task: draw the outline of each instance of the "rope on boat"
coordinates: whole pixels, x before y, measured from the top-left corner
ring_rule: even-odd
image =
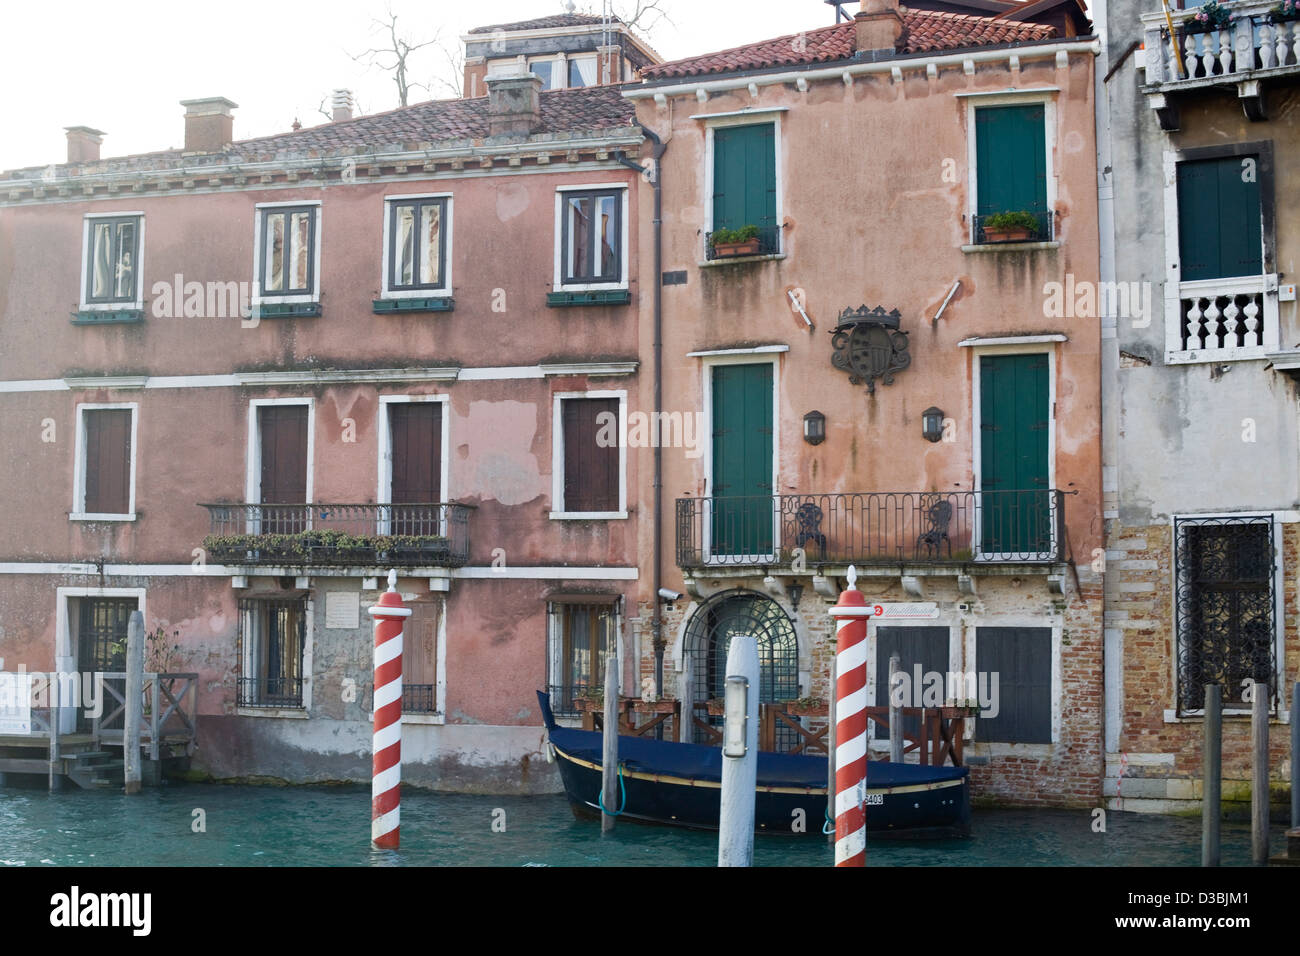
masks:
[[[829,836],[835,832],[835,823],[829,812],[829,800],[825,814],[825,821],[823,825],[822,834]]]
[[[602,812],[611,816],[616,817],[620,815],[624,812],[626,805],[626,796],[624,778],[623,774],[624,766],[620,761],[618,768],[618,775],[620,791],[620,798],[619,809],[615,811],[608,810],[604,805],[603,800],[603,786],[598,795],[598,805]]]

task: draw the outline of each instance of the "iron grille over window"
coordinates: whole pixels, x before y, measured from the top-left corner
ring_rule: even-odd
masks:
[[[306,598],[287,600],[244,599],[239,602],[239,634],[241,669],[238,681],[238,705],[250,707],[302,708],[303,704],[303,665],[305,642],[305,620]]]
[[[554,714],[573,717],[578,713],[576,700],[590,693],[603,692],[606,658],[616,653],[618,599],[608,598],[608,603],[571,603],[566,600],[555,600],[548,604],[549,641],[548,656],[548,686]],[[594,601],[600,596],[588,596]]]
[[[1225,706],[1249,707],[1247,689],[1252,681],[1275,684],[1274,567],[1273,521],[1268,515],[1225,518],[1175,519],[1175,590],[1177,621],[1178,703],[1180,714],[1204,709],[1204,685],[1215,682],[1221,686]]]

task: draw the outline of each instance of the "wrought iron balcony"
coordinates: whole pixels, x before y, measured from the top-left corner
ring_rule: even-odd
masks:
[[[826,565],[899,565],[1050,564],[1064,560],[1064,492],[1057,490],[1017,490],[1013,491],[887,492],[677,499],[677,564],[683,568],[791,566],[800,548],[809,570]]]
[[[759,227],[757,237],[746,244],[724,244],[715,241],[715,233],[711,232],[705,235],[705,252],[707,261],[724,261],[729,258],[740,258],[745,257],[779,255],[781,251],[781,230],[779,226]],[[746,248],[730,248],[737,245],[746,245]]]
[[[208,560],[237,565],[304,567],[458,567],[467,563],[469,552],[468,519],[472,506],[454,503],[404,504],[290,504],[204,503],[210,515],[210,533],[203,544]]]
[[[992,215],[973,216],[973,243],[977,245],[994,244],[1002,242],[1049,242],[1054,240],[1054,215],[1051,210],[1030,213],[1036,222],[1032,229],[1020,230],[1021,234],[1006,238],[991,230],[986,230],[986,222]]]
[[[1186,27],[1195,20],[1199,7],[1170,11],[1175,33],[1171,36],[1163,11],[1141,15],[1145,37],[1145,67],[1147,92],[1154,95],[1209,86],[1236,86],[1247,116],[1253,120],[1263,119],[1263,104],[1258,81],[1300,72],[1300,20],[1271,21],[1270,10],[1280,5],[1277,0],[1225,0],[1220,4],[1235,17],[1231,23],[1207,32],[1193,32]],[[1154,102],[1163,129],[1178,129],[1178,117],[1172,105],[1162,100]]]

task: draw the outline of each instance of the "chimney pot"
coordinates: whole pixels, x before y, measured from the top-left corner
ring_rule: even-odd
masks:
[[[333,90],[332,101],[332,122],[338,122],[353,119],[354,101],[352,93],[349,89],[341,88]]]
[[[84,126],[65,127],[67,142],[67,163],[93,162],[100,159],[100,148],[104,135],[103,131]]]
[[[880,54],[891,56],[896,52],[898,43],[904,32],[904,26],[897,0],[862,0],[860,11],[854,18],[856,31],[854,51],[858,54]]]
[[[219,152],[227,148],[233,141],[233,119],[232,110],[239,106],[223,96],[190,100],[181,101],[181,105],[186,107],[184,152]]]
[[[542,85],[542,79],[531,72],[521,75],[487,76],[489,127],[490,136],[527,136],[537,131],[541,125],[540,97]]]

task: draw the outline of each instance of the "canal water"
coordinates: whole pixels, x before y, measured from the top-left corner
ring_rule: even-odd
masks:
[[[717,834],[626,824],[603,837],[598,822],[574,818],[563,796],[490,797],[406,791],[402,798],[401,851],[374,851],[369,846],[370,792],[362,787],[288,788],[179,783],[147,789],[139,796],[73,790],[52,795],[39,788],[0,788],[0,866],[302,866],[714,866],[717,852]],[[1199,819],[1108,812],[1104,832],[1095,832],[1091,811],[1019,810],[975,810],[971,839],[927,842],[870,842],[869,865],[946,866],[1012,865],[1039,866],[1197,865],[1200,851]],[[755,866],[829,866],[834,854],[823,838],[760,836],[755,839]],[[1223,864],[1249,865],[1248,823],[1223,823]],[[1273,827],[1273,853],[1283,848],[1283,828]]]

